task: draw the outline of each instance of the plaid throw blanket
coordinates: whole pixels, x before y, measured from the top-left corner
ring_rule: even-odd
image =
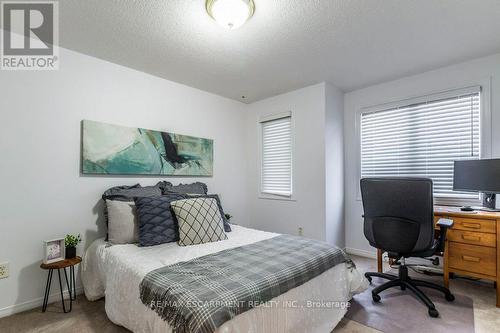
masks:
[[[168,321],[174,332],[185,333],[212,333],[225,322],[246,311],[303,284],[340,263],[348,262],[353,264],[343,251],[326,243],[288,235],[281,235],[273,238],[236,248],[225,250],[191,260],[156,269],[145,276],[140,285],[140,295],[142,302],[160,315],[162,319]]]

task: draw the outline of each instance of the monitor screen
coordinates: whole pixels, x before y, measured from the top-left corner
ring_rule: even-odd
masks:
[[[458,191],[466,191],[492,193],[500,193],[500,159],[484,159],[482,160],[455,161],[454,164],[453,190]]]

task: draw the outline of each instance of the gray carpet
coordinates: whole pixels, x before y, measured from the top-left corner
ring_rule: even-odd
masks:
[[[364,292],[354,297],[346,317],[359,323],[387,333],[413,332],[432,333],[450,332],[459,333],[474,333],[474,316],[472,299],[466,296],[455,294],[456,300],[448,303],[440,292],[426,288],[421,288],[434,303],[440,314],[439,318],[431,318],[428,314],[427,307],[414,296],[410,290],[402,291],[398,288],[391,288],[381,293],[382,299],[380,303],[374,303],[370,292],[374,287],[387,281],[377,278],[373,278],[373,284]]]

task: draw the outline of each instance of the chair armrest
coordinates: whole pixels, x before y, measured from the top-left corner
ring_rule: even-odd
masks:
[[[443,253],[444,251],[445,246],[446,234],[447,230],[453,226],[454,222],[453,220],[444,218],[440,218],[437,223],[437,224],[440,228],[439,245],[438,243],[437,251]]]
[[[454,225],[454,221],[450,219],[442,218],[440,218],[437,223],[437,224],[440,228],[441,229],[446,229],[450,228]]]

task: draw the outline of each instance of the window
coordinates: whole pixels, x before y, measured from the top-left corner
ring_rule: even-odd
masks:
[[[262,149],[261,193],[280,196],[291,197],[292,193],[292,131],[291,112],[267,118],[261,120]]]
[[[365,112],[361,114],[361,177],[401,176],[416,177],[428,177],[433,180],[434,188],[434,195],[437,200],[446,199],[471,201],[480,199],[477,193],[453,192],[453,161],[465,159],[480,159],[480,87],[473,87],[457,91],[423,98],[388,108],[384,108]]]

